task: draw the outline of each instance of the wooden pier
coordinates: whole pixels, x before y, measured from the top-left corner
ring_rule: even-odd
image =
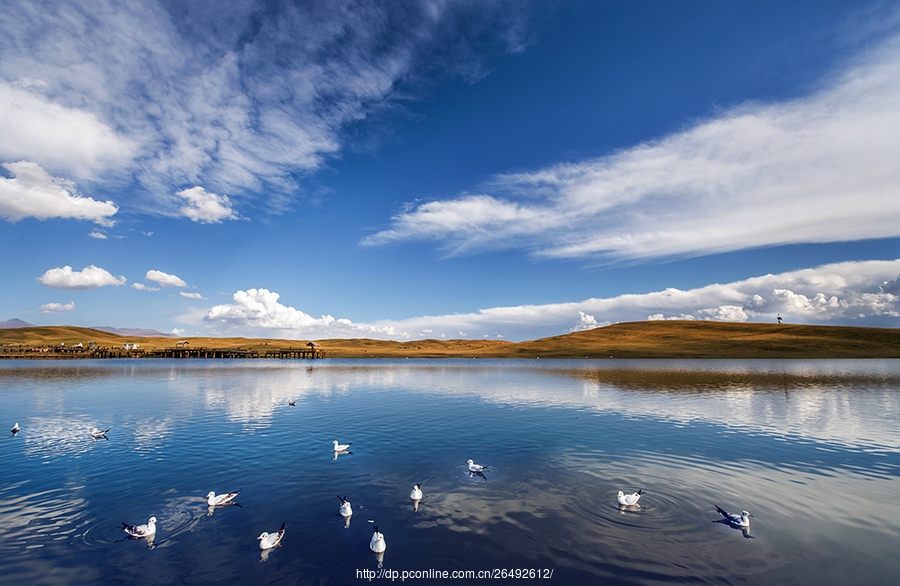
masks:
[[[267,350],[264,355],[265,358],[290,359],[310,359],[325,358],[325,352],[319,348],[292,348],[274,350]]]

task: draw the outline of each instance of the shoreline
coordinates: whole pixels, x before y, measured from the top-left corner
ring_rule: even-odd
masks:
[[[498,340],[420,340],[403,342],[360,338],[306,341],[263,338],[151,338],[129,337],[83,328],[64,326],[0,329],[0,359],[94,359],[136,357],[188,349],[194,354],[205,352],[210,356],[194,356],[201,358],[258,358],[305,359],[300,356],[274,356],[280,353],[295,353],[315,350],[330,358],[564,358],[572,359],[673,358],[900,358],[900,329],[809,325],[679,321],[646,321],[623,323],[531,341],[513,342]],[[86,348],[103,349],[106,355],[86,356]],[[84,348],[74,349],[80,343]]]

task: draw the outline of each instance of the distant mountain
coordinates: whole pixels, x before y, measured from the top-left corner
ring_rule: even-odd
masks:
[[[34,325],[17,318],[5,321],[0,321],[0,329],[18,328],[29,327],[36,327]]]
[[[130,328],[116,328],[108,326],[92,326],[90,329],[98,330],[103,332],[115,334],[128,337],[163,337],[172,338],[179,336],[176,334],[170,334],[162,333],[158,331],[150,329]]]

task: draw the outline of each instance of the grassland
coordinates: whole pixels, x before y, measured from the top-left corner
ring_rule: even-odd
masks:
[[[643,321],[616,324],[600,328],[520,343],[496,340],[425,340],[402,342],[365,339],[335,339],[315,340],[330,358],[462,357],[501,358],[900,358],[900,329],[778,324],[736,323],[701,321]],[[91,341],[105,347],[120,347],[129,342],[140,344],[140,349],[151,350],[173,347],[176,341],[187,340],[192,348],[235,348],[257,351],[304,347],[309,340],[189,337],[178,340],[167,338],[126,337],[85,328],[63,326],[0,329],[0,349],[85,344]]]

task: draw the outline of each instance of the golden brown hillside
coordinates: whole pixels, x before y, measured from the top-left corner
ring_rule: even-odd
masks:
[[[900,358],[900,329],[695,321],[643,321],[617,324],[601,328],[521,343],[492,340],[425,340],[402,342],[365,339],[330,339],[316,341],[329,357],[367,357],[380,358],[413,357],[548,358],[693,358],[697,357],[710,358]],[[69,327],[32,327],[0,330],[0,356],[26,348],[31,348],[94,343],[102,347],[122,347],[127,343],[138,343],[141,350],[150,351],[173,347],[179,340],[171,338],[150,338],[126,337],[85,328]],[[305,347],[308,341],[252,338],[190,338],[184,338],[191,348],[230,348],[262,353],[269,350]]]

